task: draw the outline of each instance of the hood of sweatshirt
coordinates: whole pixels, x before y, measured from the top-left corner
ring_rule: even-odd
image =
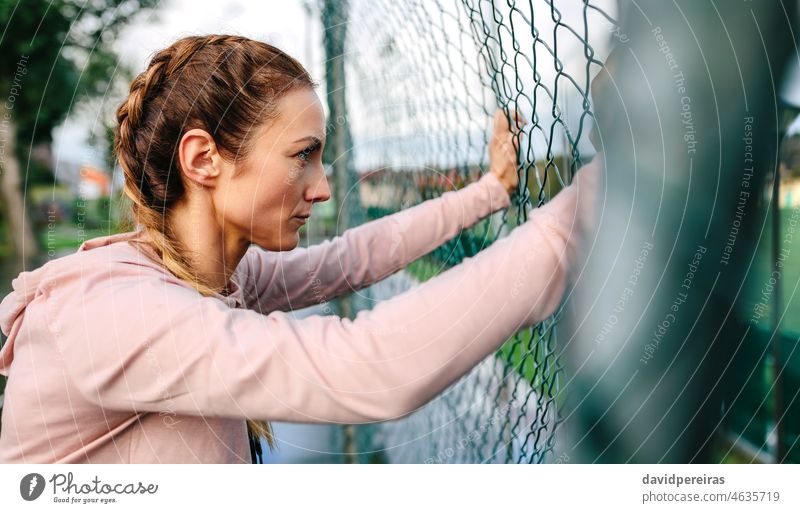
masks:
[[[0,374],[8,375],[8,370],[13,360],[14,343],[27,307],[35,298],[44,293],[43,285],[52,280],[61,284],[83,279],[87,268],[96,270],[104,266],[111,265],[136,266],[137,270],[147,267],[166,277],[172,283],[187,287],[191,286],[169,273],[158,261],[158,256],[144,244],[115,244],[121,242],[146,242],[148,238],[145,232],[139,231],[128,232],[94,238],[83,242],[74,253],[49,261],[37,269],[20,273],[12,282],[12,291],[5,296],[0,304],[0,329],[8,338],[0,350]],[[244,306],[243,291],[238,284],[239,279],[231,279],[229,283],[229,295],[215,294],[215,297],[232,308],[240,308]],[[96,253],[96,261],[88,265],[75,260],[88,257],[94,259]]]
[[[122,241],[143,240],[143,234],[139,232],[127,232],[91,239],[83,242],[75,253],[51,260],[40,267],[30,271],[21,272],[12,282],[12,291],[5,296],[0,304],[0,328],[7,339],[0,351],[0,374],[8,375],[8,370],[13,360],[14,352],[14,343],[28,305],[37,297],[44,292],[42,286],[44,282],[65,273],[75,272],[76,264],[75,258],[81,258],[88,252]],[[127,249],[119,252],[114,252],[114,258],[109,261],[113,261],[134,263],[158,268],[158,264],[146,258],[128,258],[135,253]],[[127,245],[121,245],[129,248],[134,249]],[[118,258],[123,255],[127,257]]]

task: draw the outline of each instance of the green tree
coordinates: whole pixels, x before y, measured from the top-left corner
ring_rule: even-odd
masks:
[[[9,228],[19,268],[23,269],[39,251],[27,219],[22,184],[22,170],[31,169],[31,153],[36,146],[51,143],[52,131],[79,102],[105,94],[117,74],[118,60],[110,45],[120,30],[145,9],[153,9],[159,0],[25,0],[0,0],[0,140],[0,171],[2,175],[2,216]],[[51,178],[40,172],[36,174],[38,180]],[[27,183],[32,178],[26,174]]]

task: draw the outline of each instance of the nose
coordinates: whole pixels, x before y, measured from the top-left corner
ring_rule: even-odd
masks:
[[[329,200],[331,197],[331,192],[325,171],[323,166],[319,166],[321,170],[317,178],[312,181],[306,191],[306,201],[312,202],[323,202]]]

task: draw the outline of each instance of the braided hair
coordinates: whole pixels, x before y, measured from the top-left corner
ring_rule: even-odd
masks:
[[[130,217],[146,234],[146,248],[175,276],[189,283],[202,295],[209,296],[224,292],[203,282],[192,268],[184,250],[173,235],[170,225],[170,209],[185,193],[178,155],[179,143],[183,134],[190,129],[201,128],[211,134],[222,157],[230,161],[246,158],[250,150],[248,134],[255,132],[254,126],[278,117],[277,104],[283,95],[297,88],[316,86],[301,64],[277,48],[265,43],[234,35],[186,36],[154,55],[145,70],[132,81],[127,99],[117,108],[114,149],[125,176],[124,194],[131,201]],[[261,461],[261,438],[265,438],[271,450],[275,447],[272,430],[268,422],[247,419],[252,462]]]

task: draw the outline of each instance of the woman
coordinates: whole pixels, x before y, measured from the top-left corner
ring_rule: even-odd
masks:
[[[469,186],[345,232],[342,236],[310,248],[297,248],[299,230],[315,203],[331,197],[321,161],[326,122],[312,80],[298,62],[270,45],[240,37],[217,35],[184,38],[154,56],[147,69],[132,82],[129,97],[118,110],[115,149],[125,173],[125,186],[139,230],[84,242],[77,252],[20,275],[0,307],[0,326],[9,339],[0,352],[0,372],[8,376],[0,437],[0,462],[247,462],[253,459],[248,437],[269,436],[268,421],[352,423],[396,419],[414,411],[493,352],[516,331],[552,315],[562,295],[578,186],[571,186],[503,240],[416,289],[382,303],[352,320],[320,315],[297,321],[288,312],[367,286],[403,268],[488,215],[509,205],[509,193],[518,186],[512,135],[504,118],[497,116],[490,148],[491,171]]]

